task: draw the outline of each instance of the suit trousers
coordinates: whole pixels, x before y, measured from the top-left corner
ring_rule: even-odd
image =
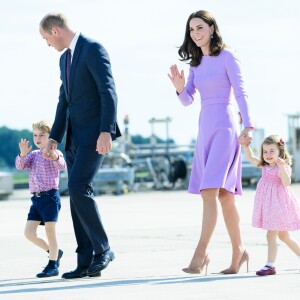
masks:
[[[70,205],[73,224],[75,234],[77,243],[77,247],[76,251],[77,255],[77,262],[78,266],[86,267],[91,264],[94,254],[99,254],[109,249],[109,245],[108,238],[103,226],[96,202],[93,198],[93,193],[92,182],[102,164],[103,156],[98,154],[96,150],[96,145],[88,146],[77,146],[72,136],[68,135],[68,141],[66,149],[66,159],[68,171],[68,185],[70,197]]]

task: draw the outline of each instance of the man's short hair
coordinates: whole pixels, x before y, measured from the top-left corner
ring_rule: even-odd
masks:
[[[66,16],[61,13],[55,12],[51,12],[53,13],[48,13],[48,14],[44,16],[40,23],[40,27],[46,32],[51,33],[53,27],[66,28],[68,27],[68,21],[66,17]]]

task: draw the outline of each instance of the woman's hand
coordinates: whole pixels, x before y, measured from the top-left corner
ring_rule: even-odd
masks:
[[[252,136],[253,128],[251,127],[245,127],[241,133],[240,135],[244,135],[248,136],[252,138]]]
[[[240,135],[238,139],[239,143],[240,144],[244,146],[249,146],[252,140],[252,136],[253,128],[251,127],[248,127],[244,128],[242,132],[241,131]]]
[[[241,135],[240,135],[238,139],[239,144],[245,147],[249,147],[251,143],[252,137],[249,136],[245,134]]]
[[[251,127],[248,127],[244,128],[242,132],[241,132],[239,137],[238,140],[239,144],[245,147],[246,147],[250,146],[252,139],[252,134],[253,128]]]
[[[170,74],[168,74],[168,76],[173,84],[178,94],[180,94],[183,90],[185,85],[185,81],[184,72],[185,71],[181,70],[180,74],[179,71],[176,64],[170,67]]]

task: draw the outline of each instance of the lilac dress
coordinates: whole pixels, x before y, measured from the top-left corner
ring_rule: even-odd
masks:
[[[203,56],[201,64],[196,67],[191,67],[185,88],[178,96],[183,105],[190,105],[194,100],[193,96],[197,89],[201,96],[201,110],[199,120],[199,130],[193,158],[193,162],[188,191],[194,194],[198,194],[202,189],[217,188],[223,188],[234,194],[242,195],[241,178],[241,154],[240,147],[238,143],[238,135],[239,129],[236,123],[236,113],[230,96],[232,87],[242,118],[244,127],[254,127],[249,116],[246,94],[240,68],[240,62],[234,53],[229,49],[225,49],[217,56]]]

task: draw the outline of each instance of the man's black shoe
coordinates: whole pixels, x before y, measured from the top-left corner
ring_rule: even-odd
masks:
[[[88,274],[87,273],[88,268],[86,267],[78,267],[73,271],[67,272],[62,275],[62,278],[67,279],[69,279],[82,278],[87,276],[92,277],[99,277],[101,276],[101,272],[96,272],[93,274],[92,275]]]
[[[114,251],[113,253],[111,250],[108,250],[103,253],[95,255],[94,256],[92,263],[88,269],[87,271],[87,275],[90,276],[91,276],[99,272],[107,267],[109,263],[115,259]]]
[[[36,277],[40,278],[56,276],[59,274],[59,271],[57,267],[50,267],[48,264],[42,272],[37,274]]]

